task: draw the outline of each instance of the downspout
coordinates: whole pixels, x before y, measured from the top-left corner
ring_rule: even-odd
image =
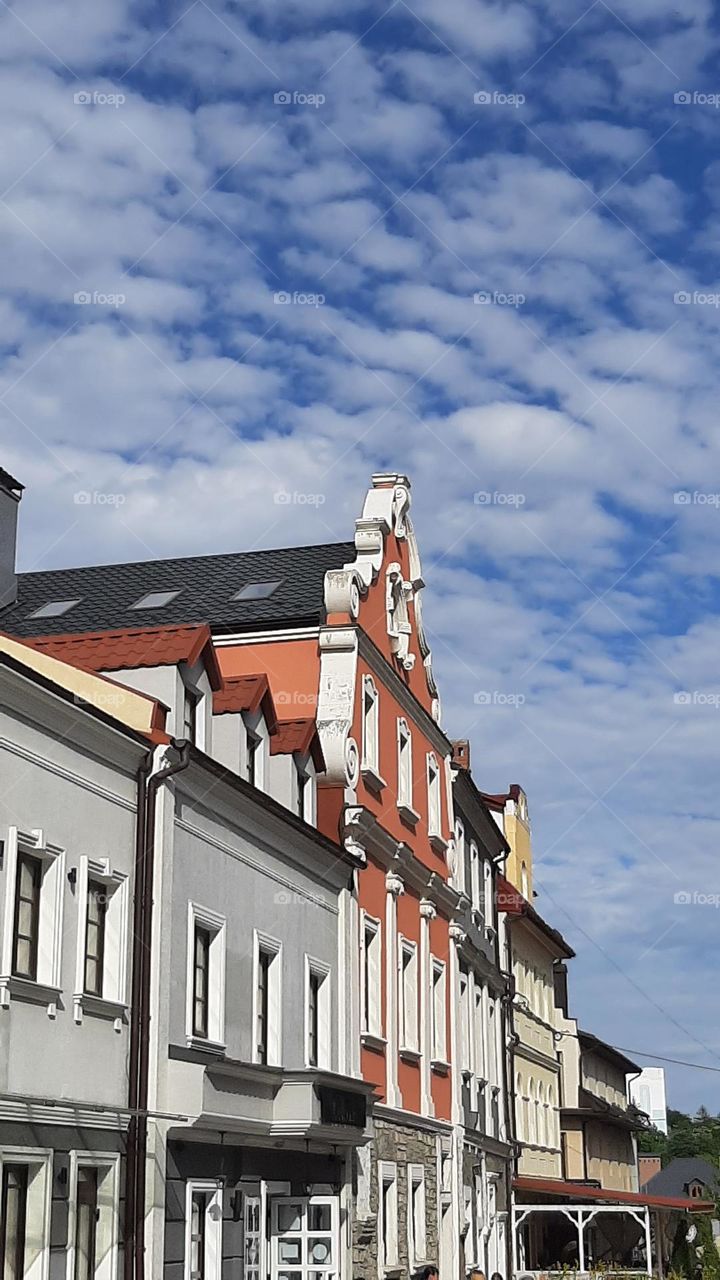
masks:
[[[131,1198],[133,1203],[126,1211],[131,1220],[130,1239],[126,1241],[125,1266],[125,1280],[145,1280],[145,1212],[150,1005],[151,964],[153,933],[153,889],[155,856],[155,825],[158,791],[161,784],[188,767],[190,758],[190,744],[184,740],[173,740],[171,745],[178,751],[179,759],[152,774],[146,782],[143,809],[142,841],[138,853],[134,921],[136,929],[133,947],[133,997],[138,1001],[132,1012],[135,1035],[134,1045],[131,1037],[131,1081],[135,1094],[135,1111],[132,1149],[133,1163],[128,1160],[128,1186],[132,1182]]]
[[[154,754],[151,750],[144,758],[137,771],[137,793],[134,872],[132,953],[131,968],[130,1033],[128,1075],[128,1103],[131,1114],[127,1133],[124,1221],[124,1280],[133,1280],[136,1207],[137,1139],[138,1119],[137,1110],[139,1051],[139,1023],[140,943],[142,923],[143,875],[146,826],[145,819],[147,804],[147,782],[152,770]]]
[[[513,1210],[514,1197],[513,1190],[513,1175],[517,1151],[514,1080],[514,1067],[509,1079],[508,1071],[509,1055],[512,1046],[514,1064],[514,1048],[516,1041],[513,1013],[514,989],[514,982],[511,969],[506,975],[506,992],[502,1000],[503,1016],[503,1082],[506,1101],[506,1129],[509,1143],[513,1150],[512,1161],[505,1161],[507,1213],[508,1229],[506,1233],[506,1257],[507,1277],[513,1277],[514,1239],[515,1224]],[[500,863],[505,860],[507,853],[503,851],[491,859],[496,876],[500,869]],[[498,927],[496,941],[496,960],[499,971],[504,974],[501,964],[499,931]],[[509,960],[512,961],[511,925],[506,915],[506,920]]]

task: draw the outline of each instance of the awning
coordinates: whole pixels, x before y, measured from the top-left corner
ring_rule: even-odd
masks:
[[[588,1202],[601,1204],[673,1209],[702,1214],[711,1214],[715,1212],[714,1202],[700,1200],[688,1197],[673,1197],[649,1194],[644,1192],[631,1192],[610,1190],[592,1186],[585,1183],[568,1182],[561,1179],[542,1179],[523,1176],[518,1176],[513,1179],[514,1190],[532,1195],[558,1197],[561,1201]]]

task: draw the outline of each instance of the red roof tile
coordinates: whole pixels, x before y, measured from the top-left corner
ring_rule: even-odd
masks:
[[[94,672],[180,664],[185,662],[192,666],[202,658],[213,690],[220,689],[222,681],[209,627],[205,625],[137,628],[110,631],[27,638],[24,642],[29,646],[83,669]]]
[[[253,714],[261,709],[271,735],[275,735],[277,728],[277,720],[274,705],[267,675],[263,673],[225,679],[221,688],[215,692],[213,700],[213,714],[248,712]]]
[[[277,732],[272,739],[270,750],[271,754],[286,754],[293,753],[310,754],[317,772],[325,772],[325,762],[315,721],[310,718],[280,721]]]

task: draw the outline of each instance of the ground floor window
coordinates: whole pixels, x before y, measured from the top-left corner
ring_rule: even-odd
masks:
[[[221,1274],[222,1252],[222,1197],[223,1183],[218,1180],[188,1181],[186,1188],[186,1221],[185,1280],[219,1280]]]
[[[17,1147],[0,1149],[0,1275],[3,1280],[41,1280],[46,1273],[50,1243],[50,1208],[52,1151]]]
[[[384,1269],[392,1268],[398,1266],[398,1209],[397,1186],[397,1167],[394,1163],[380,1162],[378,1166],[378,1188],[379,1194],[378,1217],[378,1239],[379,1243],[378,1256],[379,1271],[382,1275]]]
[[[337,1200],[333,1197],[312,1196],[299,1198],[281,1197],[271,1199],[271,1273],[273,1280],[332,1280],[340,1271],[337,1234]]]
[[[88,1152],[83,1150],[70,1152],[70,1162],[68,1196],[67,1280],[115,1280],[118,1262],[119,1179],[120,1157],[118,1153]]]
[[[0,1260],[0,1270],[4,1280],[22,1280],[24,1269],[26,1226],[28,1169],[26,1165],[7,1164],[3,1169],[2,1188],[2,1230]]]

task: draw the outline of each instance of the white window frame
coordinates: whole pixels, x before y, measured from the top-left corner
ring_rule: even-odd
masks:
[[[398,1175],[397,1166],[394,1162],[379,1161],[377,1167],[378,1189],[378,1276],[383,1277],[386,1270],[396,1268],[399,1264],[398,1215]],[[391,1203],[392,1215],[389,1222],[385,1222],[385,1187],[391,1188]],[[387,1240],[387,1257],[385,1246]]]
[[[360,925],[360,944],[361,948],[360,965],[360,1024],[362,1037],[377,1040],[383,1040],[382,1011],[382,974],[383,966],[381,921],[362,910]],[[373,941],[369,947],[365,946],[367,933],[372,933]],[[365,1016],[366,1004],[368,1009],[367,1026]],[[369,981],[371,985],[369,994],[367,988]]]
[[[458,1014],[460,1069],[463,1076],[468,1077],[472,1075],[472,1064],[471,1047],[472,1043],[471,1026],[471,976],[469,968],[459,969],[458,976]]]
[[[4,862],[5,900],[2,946],[0,953],[0,1006],[8,1007],[11,997],[24,998],[48,1005],[48,1014],[55,1015],[61,990],[61,972],[66,850],[46,840],[41,828],[26,832],[14,826],[9,828]],[[36,858],[42,863],[38,933],[38,952],[37,977],[33,979],[12,975],[12,962],[14,942],[15,902],[18,860],[21,853]]]
[[[253,785],[259,790],[266,791],[269,772],[269,734],[265,718],[261,710],[254,713],[246,712],[242,714],[244,729],[242,752],[242,768],[241,772],[243,779],[247,780],[249,758],[248,745],[251,737],[258,740],[258,745],[255,756],[255,777]]]
[[[85,1012],[121,1019],[127,1012],[127,984],[129,917],[129,878],[126,874],[114,871],[108,858],[96,860],[84,856],[79,859],[77,879],[78,931],[74,1001],[74,1015],[76,1023],[81,1023]],[[106,887],[109,899],[105,920],[102,997],[84,992],[88,886],[91,880],[102,884]]]
[[[78,1175],[80,1168],[90,1167],[105,1173],[102,1182],[98,1176],[97,1265],[95,1272],[95,1280],[116,1280],[119,1254],[120,1157],[119,1153],[111,1153],[80,1150],[72,1150],[69,1154],[66,1278],[74,1280],[75,1267]]]
[[[440,766],[436,755],[432,751],[427,753],[426,760],[428,834],[431,844],[437,851],[444,852],[447,847],[447,843],[442,836],[442,811]]]
[[[329,965],[307,954],[304,958],[305,964],[304,999],[305,1015],[305,1066],[311,1068],[310,1055],[310,980],[313,975],[320,979],[318,994],[318,1043],[317,1062],[312,1069],[330,1069],[332,1057],[332,973]]]
[[[484,924],[484,915],[482,897],[482,881],[481,860],[479,846],[475,840],[471,840],[469,849],[472,908],[476,923]]]
[[[427,1259],[426,1193],[424,1164],[407,1164],[407,1217],[408,1239],[408,1255],[411,1268],[416,1268]],[[416,1201],[415,1192],[420,1192]]]
[[[2,1180],[3,1167],[5,1163],[23,1165],[35,1171],[32,1177],[28,1176],[26,1237],[24,1280],[48,1280],[50,1259],[52,1190],[53,1174],[53,1150],[47,1149],[2,1145],[0,1149],[0,1184]],[[27,1266],[28,1240],[40,1241],[40,1246]]]
[[[419,949],[417,943],[400,935],[398,939],[398,997],[399,1053],[404,1054],[419,1054]],[[405,964],[406,957],[409,957],[409,964]]]
[[[267,1066],[282,1065],[283,1024],[283,1004],[282,961],[283,945],[281,941],[255,928],[253,932],[252,1007],[252,1062],[260,1063],[257,1047],[257,1031],[259,1015],[258,998],[259,961],[261,951],[271,955],[272,959],[268,968],[268,995],[267,1062]]]
[[[380,772],[380,725],[379,692],[371,675],[365,673],[362,678],[361,697],[362,730],[361,739],[361,771],[364,782],[373,790],[378,791],[385,787],[386,783]]]
[[[309,755],[294,753],[294,775],[295,797],[297,802],[299,796],[300,780],[302,776],[305,780],[302,796],[303,801],[301,818],[309,824],[315,826],[317,819],[317,774],[312,760]],[[299,806],[296,802],[295,811],[299,810]]]
[[[225,1050],[225,996],[226,974],[226,919],[217,913],[192,901],[188,901],[187,937],[186,1002],[186,1036],[189,1046],[220,1051]],[[208,1037],[203,1037],[193,1034],[193,1023],[195,931],[197,926],[206,929],[210,934],[210,944],[208,970]]]
[[[222,1272],[223,1206],[224,1182],[219,1179],[189,1179],[186,1183],[185,1206],[185,1245],[184,1276],[185,1280],[192,1280],[191,1260],[192,1210],[192,1197],[195,1192],[212,1192],[206,1213],[210,1221],[206,1223],[206,1247],[205,1268],[206,1280],[221,1280]],[[210,1217],[210,1209],[220,1210],[218,1215]]]
[[[484,923],[486,932],[495,931],[497,918],[494,892],[493,871],[492,862],[486,858],[483,863],[483,905]]]
[[[180,710],[181,716],[177,737],[184,737],[185,707],[187,697],[194,699],[195,736],[192,744],[204,752],[207,748],[206,733],[206,722],[207,700],[206,692],[198,685],[181,674],[182,694],[182,704]]]
[[[455,864],[454,875],[455,886],[461,894],[466,892],[466,867],[465,863],[466,851],[466,840],[464,822],[458,817],[455,824],[454,837],[454,860]]]
[[[440,1066],[447,1066],[447,994],[446,990],[447,976],[446,964],[435,957],[431,957],[431,1005],[432,1013],[431,1032],[431,1062]]]
[[[413,746],[411,729],[404,717],[398,717],[396,724],[397,748],[397,806],[401,816],[413,825],[419,821],[419,815],[413,806]]]

